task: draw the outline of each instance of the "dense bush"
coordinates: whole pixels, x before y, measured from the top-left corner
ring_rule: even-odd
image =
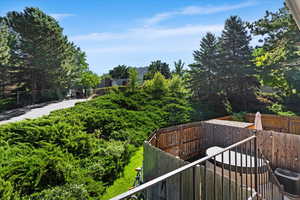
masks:
[[[14,98],[3,98],[5,99],[0,98],[0,113],[10,109],[13,109],[17,107],[16,103],[16,99]]]
[[[147,88],[121,92],[117,91],[77,105],[71,108],[56,111],[47,116],[37,119],[24,121],[0,126],[0,199],[16,199],[20,198],[29,199],[99,199],[106,189],[120,174],[138,145],[139,147],[152,131],[161,127],[189,121],[191,109],[185,97],[185,92],[174,92],[181,84],[179,80],[172,80],[158,94],[159,86],[147,84]],[[161,81],[166,82],[163,77]]]

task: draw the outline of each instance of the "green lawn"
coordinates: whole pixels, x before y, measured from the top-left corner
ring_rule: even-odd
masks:
[[[127,191],[133,184],[135,179],[136,173],[135,168],[140,167],[142,167],[143,155],[143,147],[140,147],[134,154],[130,159],[129,163],[124,169],[124,175],[114,181],[113,185],[108,188],[106,192],[101,198],[103,200],[107,200],[117,195]]]

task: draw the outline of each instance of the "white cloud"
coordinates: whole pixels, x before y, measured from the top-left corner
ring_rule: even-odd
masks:
[[[126,32],[122,33],[111,33],[107,32],[101,33],[93,33],[85,35],[80,35],[71,37],[70,39],[76,42],[83,41],[104,41],[132,39],[137,40],[155,40],[165,38],[181,36],[188,36],[201,34],[207,32],[221,32],[223,28],[223,25],[187,25],[187,26],[172,28],[151,28],[147,27],[141,28],[131,29]]]
[[[141,28],[131,29],[122,33],[95,33],[70,37],[70,39],[80,44],[83,50],[87,53],[89,62],[91,65],[102,67],[108,66],[109,67],[122,63],[135,66],[142,66],[147,64],[152,60],[160,59],[165,61],[172,62],[180,58],[189,58],[184,61],[190,62],[192,59],[192,51],[198,48],[199,42],[206,32],[210,31],[220,35],[224,25],[188,25],[186,26],[171,28]],[[99,66],[99,61],[101,61],[101,65]]]
[[[231,5],[215,6],[189,6],[178,10],[169,12],[159,13],[150,18],[146,19],[145,22],[146,26],[154,25],[160,22],[177,16],[194,15],[200,15],[211,14],[233,10],[247,7],[255,5],[257,3],[254,1],[249,1],[241,3]]]
[[[168,12],[164,13],[161,13],[157,14],[150,18],[145,20],[146,25],[151,25],[156,24],[160,22],[170,18],[178,14],[178,12]]]
[[[108,40],[121,39],[125,37],[126,37],[127,34],[121,34],[115,33],[103,32],[101,33],[92,33],[84,35],[71,36],[73,37],[69,38],[74,41],[104,41]]]
[[[57,20],[61,20],[65,18],[75,16],[74,14],[66,13],[51,13],[50,16],[51,16]]]

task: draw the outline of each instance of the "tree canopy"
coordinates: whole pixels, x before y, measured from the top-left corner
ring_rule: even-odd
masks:
[[[175,60],[174,64],[175,70],[174,69],[174,74],[176,74],[182,77],[184,73],[184,69],[185,63],[180,59],[176,62]]]
[[[150,62],[152,63],[148,66],[148,71],[144,76],[144,80],[148,80],[153,78],[156,73],[159,72],[166,78],[168,79],[171,78],[171,74],[169,66],[170,65],[166,63],[161,61],[162,60],[157,60],[157,61]]]
[[[76,86],[77,83],[85,78],[85,82],[93,82],[96,76],[87,76],[90,72],[89,67],[86,61],[86,56],[84,52],[67,38],[63,33],[63,29],[55,19],[37,8],[28,7],[21,11],[16,11],[8,12],[7,15],[0,20],[0,76],[0,83],[3,88],[9,84],[18,90],[31,93],[33,98],[44,91],[65,91]],[[91,81],[86,79],[91,77]]]
[[[278,94],[289,95],[293,94],[293,89],[300,90],[300,77],[299,52],[300,32],[292,16],[286,7],[284,7],[275,12],[271,12],[267,11],[264,17],[250,24],[249,26],[253,34],[259,36],[263,36],[263,45],[254,51],[255,61],[256,67],[259,73],[259,76],[263,84],[271,87],[277,90]]]
[[[114,79],[128,79],[129,77],[129,67],[125,65],[119,65],[113,68],[113,69],[109,71],[109,75]]]

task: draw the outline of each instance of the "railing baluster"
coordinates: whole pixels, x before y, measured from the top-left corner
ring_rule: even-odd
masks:
[[[196,170],[195,165],[192,169],[193,173],[192,174],[193,178],[192,176],[193,184],[193,200],[196,200],[196,188],[195,175],[196,175],[195,170]]]
[[[265,194],[264,191],[265,193],[264,188],[264,177],[263,166],[261,152],[259,148],[259,155],[260,161],[259,159],[260,163],[260,166],[259,164],[260,168],[259,167],[260,171],[260,174],[261,188],[262,197],[265,197]]]
[[[213,183],[213,187],[214,195],[213,193],[214,199],[215,200],[216,200],[216,156],[213,157],[214,161],[214,172]]]
[[[269,181],[270,174],[269,173],[271,172],[267,171],[266,175],[267,173],[266,179],[267,177],[267,193],[269,197],[270,195],[270,179]]]
[[[235,199],[237,200],[238,198],[238,187],[237,172],[238,168],[237,167],[237,147],[235,147]]]
[[[231,151],[229,148],[229,199],[231,199],[231,181],[232,183],[231,174]]]
[[[260,159],[259,160],[260,153],[258,148],[257,152],[258,150],[258,159],[257,157],[258,161],[258,191],[261,196],[262,191],[261,186],[261,172]]]
[[[204,199],[206,200],[207,198],[207,186],[206,181],[207,173],[206,175],[207,171],[207,164],[205,160],[204,167]]]
[[[264,187],[264,194],[266,198],[267,196],[267,179],[266,181],[267,177],[266,175],[268,171],[266,171],[265,162],[265,160],[262,160],[263,170],[264,174],[263,172]]]
[[[264,182],[264,192],[266,198],[267,196],[267,183],[268,185],[267,180],[267,172],[269,171],[266,171],[265,160],[262,161],[263,163],[262,162],[263,166],[263,170],[264,174],[263,172]]]
[[[255,189],[257,200],[258,198],[258,191],[259,193],[258,188],[258,168],[257,163],[258,165],[257,154],[257,138],[255,138],[254,141],[254,154],[255,152],[254,159],[255,175]]]
[[[222,180],[221,184],[222,186],[221,190],[222,200],[224,200],[224,151],[221,155],[222,169]]]
[[[179,192],[179,196],[180,200],[183,200],[182,193],[182,171],[179,175],[180,182],[179,185],[180,183],[179,188],[180,186]]]
[[[243,199],[243,156],[242,158],[243,154],[242,145],[240,145],[240,188],[241,192],[240,197],[241,195],[241,200]]]
[[[253,194],[253,187],[254,189],[253,184],[253,176],[254,172],[253,167],[252,163],[253,165],[252,160],[253,156],[254,156],[252,152],[252,141],[250,141],[250,169],[251,177],[250,181],[251,189],[251,198]]]
[[[246,199],[248,199],[248,168],[249,170],[248,162],[248,158],[249,150],[247,148],[248,144],[247,146],[248,143],[245,143],[245,149],[246,155],[245,153],[246,159]]]

